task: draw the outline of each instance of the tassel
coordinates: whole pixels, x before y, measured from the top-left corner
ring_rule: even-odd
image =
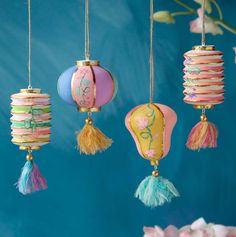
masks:
[[[201,121],[193,127],[188,137],[188,139],[186,145],[189,149],[194,150],[199,150],[202,148],[213,148],[217,147],[217,142],[218,132],[216,127],[214,124],[207,121],[207,118],[205,114],[202,114],[201,117]]]
[[[20,192],[25,195],[28,194],[38,191],[47,189],[47,183],[43,176],[41,174],[37,166],[33,161],[33,157],[31,153],[29,153],[26,158],[27,158],[27,160],[23,168],[19,179],[17,183],[17,187],[19,191]]]
[[[172,198],[181,196],[179,194],[179,193],[171,182],[164,178],[160,176],[159,177],[159,172],[156,170],[154,170],[151,176],[146,177],[140,184],[137,190],[136,189],[135,197],[141,200],[146,206],[154,208],[154,207],[161,206],[165,203],[167,202],[171,202]]]
[[[95,155],[94,154],[99,151],[100,152],[104,151],[105,150],[109,147],[110,147],[113,141],[104,134],[97,128],[94,127],[93,124],[91,117],[88,117],[85,121],[85,125],[82,130],[81,130],[77,136],[77,141],[78,147],[81,153],[84,153],[88,155],[91,154]]]

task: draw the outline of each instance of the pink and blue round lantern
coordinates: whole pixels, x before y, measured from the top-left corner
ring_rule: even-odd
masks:
[[[59,78],[57,87],[59,96],[68,104],[75,104],[80,112],[95,112],[100,111],[101,107],[103,106],[112,100],[116,92],[116,84],[110,72],[106,70],[99,65],[99,61],[77,61],[77,66],[72,67],[63,72]]]
[[[103,151],[110,147],[112,143],[112,139],[109,138],[93,125],[92,112],[99,112],[101,109],[101,107],[108,103],[115,97],[117,89],[117,84],[110,72],[106,70],[99,65],[99,61],[83,60],[85,61],[77,61],[77,65],[68,69],[64,72],[63,72],[58,81],[58,85],[57,86],[59,95],[63,100],[69,104],[77,106],[79,112],[88,112],[88,117],[85,121],[85,125],[77,135],[77,140],[78,148],[80,152],[88,155]]]

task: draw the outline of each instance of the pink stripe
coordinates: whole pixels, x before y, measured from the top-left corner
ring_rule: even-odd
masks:
[[[13,120],[20,121],[22,121],[26,119],[31,119],[32,117],[32,115],[30,114],[12,114],[14,115],[10,118]],[[52,116],[48,113],[45,114],[33,116],[35,121],[49,120],[51,117]]]
[[[32,129],[12,129],[12,133],[16,135],[27,134],[32,134]],[[50,128],[44,130],[36,129],[35,128],[34,133],[41,135],[45,135],[50,134]]]
[[[209,74],[201,74],[197,75],[189,74],[184,76],[184,79],[197,79],[208,78],[206,79],[210,78],[208,79],[213,78],[219,78],[224,77],[224,74],[220,73],[213,73]]]
[[[210,93],[215,93],[216,94],[223,93],[226,91],[224,90],[200,90],[202,89],[198,90],[198,89],[193,92],[196,94],[200,94],[207,93],[205,94]],[[192,92],[188,90],[184,90],[185,95],[186,94],[188,94],[192,93]]]
[[[199,97],[199,96],[196,98],[197,97],[193,98],[185,98],[186,101],[196,102],[203,101],[205,102],[210,101],[217,101],[215,102],[222,100],[224,100],[224,96],[212,97]]]

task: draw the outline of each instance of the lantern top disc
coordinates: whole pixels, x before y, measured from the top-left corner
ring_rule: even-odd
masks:
[[[101,63],[97,60],[79,60],[77,61],[76,62],[77,66],[99,66],[100,64]]]
[[[41,89],[35,88],[31,88],[33,89],[22,89],[21,88],[20,93],[31,93],[40,94],[41,93]]]
[[[193,46],[192,49],[195,50],[202,50],[211,51],[216,49],[214,45],[195,45],[197,46]]]

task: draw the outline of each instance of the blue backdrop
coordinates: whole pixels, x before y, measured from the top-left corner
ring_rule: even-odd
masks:
[[[27,86],[27,0],[0,0],[0,72],[1,84],[0,129],[1,139],[0,148],[1,152],[0,167],[0,237],[68,237],[75,236],[98,237],[110,236],[115,237],[127,237],[142,236],[142,225],[160,225],[164,227],[170,223],[180,226],[191,222],[202,215],[208,221],[230,225],[236,225],[235,213],[236,185],[235,173],[236,161],[235,157],[236,117],[235,108],[236,92],[234,55],[232,47],[236,45],[235,36],[227,32],[222,36],[207,36],[207,41],[225,53],[226,99],[224,104],[209,112],[209,118],[218,125],[220,135],[218,148],[199,152],[192,152],[185,148],[186,137],[192,126],[198,121],[200,112],[182,102],[182,74],[183,53],[200,42],[200,35],[189,33],[188,22],[196,16],[189,16],[178,19],[176,25],[155,24],[154,42],[155,52],[155,98],[157,102],[167,104],[178,113],[178,122],[173,132],[171,152],[161,163],[161,173],[175,184],[181,194],[181,198],[175,200],[170,204],[153,210],[143,206],[141,202],[133,198],[133,194],[140,181],[152,171],[148,162],[140,158],[133,140],[124,125],[125,114],[133,107],[148,101],[149,55],[149,1],[139,0],[91,0],[91,40],[92,58],[97,59],[116,76],[119,82],[119,92],[115,100],[104,108],[102,112],[94,116],[96,123],[106,134],[114,139],[114,145],[105,152],[92,157],[81,155],[75,148],[75,134],[84,124],[85,115],[77,113],[76,108],[67,105],[58,97],[56,88],[57,80],[61,72],[73,65],[76,59],[83,59],[84,37],[84,0],[52,0],[48,1],[32,0],[33,48],[33,63],[32,72],[33,86],[41,88],[52,96],[53,121],[52,142],[35,155],[41,171],[48,181],[49,189],[29,196],[20,195],[14,186],[25,160],[25,153],[18,150],[17,146],[11,144],[10,127],[10,95]],[[235,23],[236,0],[220,0],[227,21]],[[157,0],[155,10],[176,9],[176,5],[171,1]]]

